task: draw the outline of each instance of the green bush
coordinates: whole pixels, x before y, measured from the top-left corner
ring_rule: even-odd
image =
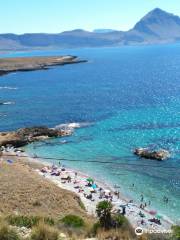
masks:
[[[101,226],[100,222],[95,222],[97,223],[94,223],[91,231],[93,235],[96,235],[98,231],[101,227]]]
[[[173,238],[172,236],[173,240],[180,240],[180,226],[177,225],[172,227],[173,233]]]
[[[57,230],[50,226],[42,223],[39,224],[39,225],[35,227],[32,231],[31,238],[29,239],[34,240],[58,240],[59,236],[59,234]]]
[[[111,202],[105,200],[100,202],[99,202],[96,207],[96,212],[99,219],[99,220],[101,227],[106,228],[104,229],[109,229],[112,225],[112,219],[111,214],[112,206]]]
[[[115,227],[120,227],[128,223],[128,222],[125,216],[118,214],[113,217],[114,224],[115,222]]]
[[[21,216],[12,215],[8,216],[6,220],[7,220],[10,225],[12,225],[20,227],[24,227],[31,228],[36,225],[41,221],[42,221],[47,224],[50,225],[54,225],[54,220],[51,218],[44,218],[36,216]]]
[[[1,224],[0,227],[0,240],[20,240],[20,239],[16,231],[12,229],[7,225],[3,224]]]
[[[68,227],[79,228],[85,226],[84,220],[80,217],[75,215],[68,215],[66,216],[60,220],[64,225]]]

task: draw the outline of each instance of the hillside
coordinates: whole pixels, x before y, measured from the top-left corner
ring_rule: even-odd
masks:
[[[150,12],[137,22],[133,28],[126,32],[113,30],[100,30],[96,30],[92,32],[80,29],[76,29],[71,31],[67,31],[60,33],[55,34],[39,33],[28,33],[20,35],[12,34],[0,34],[0,50],[19,50],[49,48],[60,48],[93,47],[116,46],[127,45],[148,44],[152,44],[176,42],[180,41],[180,17],[174,15],[170,13],[164,11],[158,8],[156,8]]]
[[[0,188],[0,192],[1,196],[0,201],[0,214],[11,214],[15,213],[29,215],[43,215],[47,217],[59,218],[68,214],[77,214],[85,218],[87,218],[86,212],[81,206],[80,200],[78,196],[66,190],[60,188],[51,182],[43,178],[31,169],[33,168],[37,169],[42,167],[42,165],[35,163],[31,163],[22,158],[18,162],[17,157],[10,156],[14,163],[10,164],[5,162],[1,162],[0,173],[0,179],[1,183]],[[10,159],[4,155],[3,159]],[[18,172],[18,178],[16,177]]]

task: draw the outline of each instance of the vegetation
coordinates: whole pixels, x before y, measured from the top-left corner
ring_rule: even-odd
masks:
[[[175,240],[180,240],[180,226],[173,226],[172,228],[173,232],[173,236],[172,239]]]
[[[32,232],[31,236],[31,240],[58,240],[59,235],[58,230],[57,230],[54,228],[48,225],[41,223],[33,229]]]
[[[80,217],[75,215],[69,215],[65,216],[65,217],[61,219],[61,221],[65,226],[70,227],[76,228],[80,228],[85,226],[84,220]]]
[[[41,221],[49,225],[54,225],[55,222],[54,221],[52,218],[45,217],[45,218],[37,216],[28,216],[16,215],[18,216],[14,215],[9,215],[6,219],[10,225],[13,225],[19,227],[24,227],[31,228],[36,225]]]
[[[98,218],[99,218],[100,226],[106,229],[110,229],[110,228],[112,224],[112,219],[111,215],[112,205],[110,202],[106,201],[102,201],[98,203],[96,210]]]
[[[7,224],[1,223],[0,226],[0,240],[20,240],[20,239],[16,231],[8,226]]]
[[[123,227],[125,225],[129,224],[125,216],[119,214],[115,214],[117,215],[114,215],[113,220],[113,226],[117,228]]]

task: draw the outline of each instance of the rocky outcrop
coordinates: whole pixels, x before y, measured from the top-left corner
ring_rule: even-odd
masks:
[[[44,70],[42,69],[46,70],[53,66],[63,65],[70,64],[80,63],[87,62],[87,60],[82,60],[75,56],[72,56],[68,55],[66,56],[54,56],[34,57],[28,57],[8,58],[1,58],[0,61],[0,76],[6,74],[19,71],[25,71]]]
[[[170,158],[170,153],[166,150],[162,149],[158,151],[151,151],[146,148],[137,148],[134,150],[134,154],[143,158],[150,159],[159,160],[159,161],[167,159],[169,156]]]
[[[57,137],[64,136],[69,134],[69,132],[67,133],[66,131],[49,128],[40,126],[41,127],[37,127],[23,128],[16,131],[8,132],[1,132],[0,135],[0,146],[6,146],[10,145],[16,147],[20,147],[24,146],[29,143],[36,141],[42,140],[53,137]]]

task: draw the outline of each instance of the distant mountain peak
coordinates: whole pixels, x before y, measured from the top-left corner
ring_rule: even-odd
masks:
[[[180,17],[177,16],[173,14],[167,12],[159,8],[156,8],[154,9],[148,13],[137,23],[136,24],[133,29],[142,33],[148,34],[153,36],[153,35],[157,37],[158,36],[162,38],[169,39],[172,37],[180,36]]]

